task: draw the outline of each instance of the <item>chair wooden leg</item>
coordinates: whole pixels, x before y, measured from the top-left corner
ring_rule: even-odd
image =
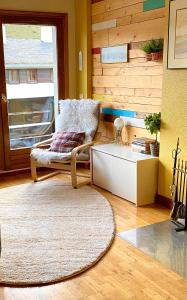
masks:
[[[31,159],[31,175],[34,182],[37,182],[38,180],[37,173],[36,162],[34,158],[32,156]]]
[[[76,166],[76,161],[73,159],[72,158],[71,165],[71,176],[72,186],[73,188],[77,188],[78,186],[77,185],[77,181]]]

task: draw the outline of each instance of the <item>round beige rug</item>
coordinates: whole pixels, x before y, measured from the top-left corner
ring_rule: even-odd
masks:
[[[0,218],[2,250],[0,261],[0,283],[15,285],[27,285],[48,283],[63,280],[79,273],[90,267],[98,261],[104,254],[110,246],[114,236],[115,228],[111,206],[103,196],[89,186],[85,186],[79,189],[75,189],[61,181],[57,180],[47,180],[43,182],[25,184],[17,186],[5,188],[0,190]]]

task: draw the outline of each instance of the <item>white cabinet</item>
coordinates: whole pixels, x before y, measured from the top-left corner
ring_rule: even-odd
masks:
[[[93,174],[97,175],[95,176],[94,177],[94,184],[95,184],[105,189],[110,191],[112,188],[112,179],[110,174],[112,173],[112,157],[109,155],[101,152],[95,151],[94,151],[92,167],[93,167]],[[105,170],[104,172],[102,171]]]
[[[114,194],[134,203],[139,206],[139,205],[143,205],[155,202],[154,201],[157,190],[157,180],[158,162],[158,158],[134,152],[128,147],[122,145],[112,144],[106,144],[102,145],[93,146],[91,150],[92,168],[92,180],[93,184],[97,185],[113,193]]]
[[[136,184],[136,164],[127,160],[115,157],[112,157],[113,164],[112,173],[113,183],[111,191],[114,194],[131,201],[131,202],[136,203],[137,192],[135,188],[133,188]]]

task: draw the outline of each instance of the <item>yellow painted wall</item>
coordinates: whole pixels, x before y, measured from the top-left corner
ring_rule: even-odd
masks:
[[[76,95],[79,99],[82,95],[83,97],[84,98],[89,98],[91,95],[91,34],[90,36],[91,28],[91,4],[90,6],[91,1],[87,0],[75,0],[76,25],[76,53],[77,75],[77,86]],[[82,51],[83,57],[83,69],[81,72],[79,69],[79,51]]]
[[[69,94],[70,98],[71,98],[75,97],[76,93],[76,73],[75,50],[75,0],[29,0],[31,1],[25,0],[15,0],[17,1],[9,0],[1,0],[0,3],[0,9],[14,10],[33,11],[49,12],[68,13],[68,24],[69,32],[68,36],[69,50]]]
[[[177,137],[180,137],[180,146],[182,150],[181,157],[187,160],[187,69],[167,70],[167,54],[165,50],[165,63],[164,70],[163,83],[162,112],[161,140],[160,159],[159,178],[159,182],[158,193],[166,197],[170,197],[169,186],[171,182],[172,170],[173,160],[172,162],[171,153],[172,149],[175,148]],[[167,0],[167,8],[169,13],[169,0]],[[167,36],[166,38],[166,45],[167,43]],[[167,32],[167,26],[166,28],[166,34]],[[169,15],[167,12],[167,16]]]

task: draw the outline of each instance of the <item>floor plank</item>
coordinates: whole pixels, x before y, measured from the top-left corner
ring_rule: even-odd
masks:
[[[158,300],[177,300],[187,300],[187,282],[178,275],[164,267],[159,263],[118,237],[116,237],[113,244],[108,252],[95,266],[84,273],[78,276],[63,282],[47,286],[27,288],[11,287],[0,287],[0,300],[98,300],[145,300],[153,299]],[[118,232],[162,221],[167,220],[169,216],[169,211],[165,208],[158,205],[151,205],[137,208],[132,204],[97,187],[94,187],[99,191],[110,201],[115,215],[117,233]],[[26,183],[31,181],[29,174],[13,176],[9,176],[6,178],[0,178],[0,188]],[[69,182],[69,176],[65,175],[59,175],[55,177]]]

